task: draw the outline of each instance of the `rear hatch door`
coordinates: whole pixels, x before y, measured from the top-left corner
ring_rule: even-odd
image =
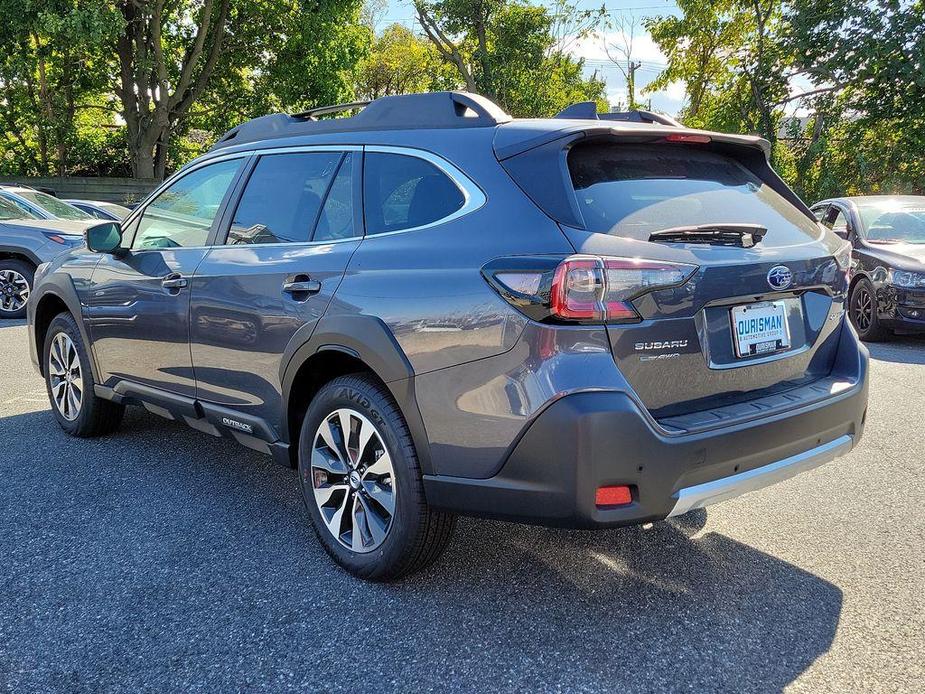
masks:
[[[671,261],[698,266],[683,286],[648,293],[632,300],[639,320],[606,326],[614,358],[631,387],[656,418],[670,418],[750,401],[760,408],[759,400],[792,390],[828,376],[832,370],[841,323],[846,282],[844,242],[822,229],[767,166],[763,154],[756,158],[754,148],[704,142],[625,142],[608,138],[586,138],[568,146],[565,160],[578,224],[559,223],[578,254]]]

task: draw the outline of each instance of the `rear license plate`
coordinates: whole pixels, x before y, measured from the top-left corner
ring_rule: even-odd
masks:
[[[733,336],[737,357],[742,358],[773,353],[790,348],[790,338],[786,305],[782,302],[762,302],[733,307],[731,313]]]

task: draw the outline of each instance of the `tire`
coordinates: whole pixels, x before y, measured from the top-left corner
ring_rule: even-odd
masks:
[[[377,381],[364,373],[335,378],[321,388],[310,404],[304,419],[299,442],[299,478],[304,500],[316,534],[328,554],[342,567],[356,577],[377,581],[393,580],[420,570],[436,561],[449,543],[455,523],[453,515],[431,509],[426,503],[420,468],[408,427],[390,393]],[[345,429],[352,432],[345,447],[340,432]]]
[[[867,342],[879,342],[892,338],[892,332],[882,326],[878,315],[876,293],[874,286],[868,279],[862,278],[852,287],[848,300],[849,317],[861,340]]]
[[[96,396],[89,357],[75,319],[68,313],[61,313],[52,320],[47,331],[43,348],[43,371],[52,412],[61,428],[70,435],[83,438],[104,435],[117,429],[121,422],[125,407]]]
[[[17,319],[26,317],[28,297],[31,293],[33,285],[35,268],[28,262],[13,258],[0,259],[0,319]]]

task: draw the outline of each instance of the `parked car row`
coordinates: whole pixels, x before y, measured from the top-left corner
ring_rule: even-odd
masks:
[[[32,289],[34,273],[39,264],[49,261],[59,253],[84,243],[84,230],[100,220],[122,220],[131,210],[113,203],[79,200],[61,200],[48,192],[25,186],[0,184],[0,318],[25,318],[27,305]]]

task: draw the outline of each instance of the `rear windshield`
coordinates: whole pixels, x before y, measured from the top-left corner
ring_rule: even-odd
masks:
[[[651,233],[673,227],[717,223],[740,223],[759,224],[769,228],[769,237],[784,230],[814,238],[819,234],[818,227],[805,215],[739,163],[729,157],[680,145],[660,145],[591,144],[574,146],[568,156],[568,164],[579,207],[588,230],[647,241]]]
[[[52,196],[38,191],[20,191],[19,195],[49,212],[57,218],[69,220],[83,220],[92,219],[92,216],[67,203]]]

